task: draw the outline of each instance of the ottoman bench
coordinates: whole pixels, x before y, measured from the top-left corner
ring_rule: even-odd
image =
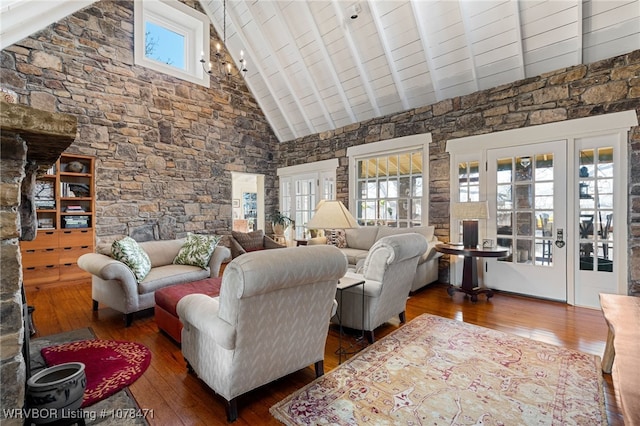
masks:
[[[213,297],[219,296],[222,277],[215,277],[167,287],[155,291],[155,320],[159,329],[167,334],[178,343],[181,343],[181,338],[182,324],[179,319],[176,309],[177,304],[181,298],[189,294],[204,294]]]

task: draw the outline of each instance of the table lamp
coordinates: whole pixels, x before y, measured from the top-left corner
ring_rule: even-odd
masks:
[[[451,213],[454,218],[461,219],[463,223],[463,244],[465,248],[476,248],[478,244],[478,219],[489,219],[488,208],[488,204],[485,200],[478,202],[461,202],[453,203],[451,207]]]
[[[358,223],[341,201],[335,200],[321,200],[316,207],[316,211],[312,218],[304,225],[308,228],[321,229],[325,230],[329,229],[333,230],[338,229],[355,228],[359,227]]]

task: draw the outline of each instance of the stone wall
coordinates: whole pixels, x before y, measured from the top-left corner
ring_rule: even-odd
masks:
[[[0,277],[0,314],[2,318],[0,330],[0,376],[2,380],[2,388],[0,394],[2,407],[8,409],[19,409],[23,407],[25,393],[26,373],[25,361],[22,354],[25,330],[22,318],[21,285],[22,281],[21,262],[19,247],[20,228],[19,209],[22,182],[26,163],[27,144],[15,137],[13,143],[14,150],[8,154],[6,138],[2,144],[2,177],[0,183],[0,232],[1,236],[0,247],[0,266],[2,273]],[[8,419],[2,414],[3,423],[15,425],[23,424],[17,419]]]
[[[78,138],[66,152],[96,156],[96,234],[99,239],[107,239],[120,234],[135,235],[141,239],[159,238],[164,239],[183,235],[188,231],[200,233],[225,233],[231,229],[231,171],[265,174],[266,211],[277,207],[276,158],[277,140],[258,105],[241,78],[212,78],[210,89],[134,65],[133,1],[102,0],[42,30],[1,52],[1,83],[19,93],[19,102],[43,110],[67,113],[78,117]],[[198,1],[184,0],[185,4],[200,9]],[[216,31],[211,27],[212,40]]]
[[[429,174],[429,223],[436,226],[436,234],[445,241],[449,241],[449,206],[450,182],[449,157],[445,150],[447,140],[476,135],[634,109],[640,115],[640,50],[590,64],[563,69],[464,96],[444,100],[434,104],[350,125],[339,129],[297,139],[281,145],[279,168],[338,157],[340,166],[337,173],[337,195],[344,203],[348,201],[348,160],[346,150],[351,146],[410,135],[431,132],[433,142],[430,147]],[[629,169],[628,222],[630,238],[628,244],[629,268],[629,294],[640,295],[640,127],[636,127],[630,132],[628,147],[628,165]]]

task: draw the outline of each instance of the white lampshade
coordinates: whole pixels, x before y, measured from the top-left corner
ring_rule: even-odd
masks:
[[[316,212],[306,225],[307,228],[318,229],[338,229],[355,228],[359,227],[358,223],[341,201],[335,200],[322,200],[318,203]]]
[[[461,202],[453,203],[451,207],[451,214],[454,218],[461,219],[489,219],[488,205],[487,201],[480,201],[478,202]]]

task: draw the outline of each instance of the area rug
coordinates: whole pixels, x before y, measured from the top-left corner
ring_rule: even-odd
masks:
[[[87,382],[82,404],[82,408],[89,406],[115,393],[131,384],[141,376],[148,367],[151,359],[151,351],[145,346],[135,342],[95,339],[83,340],[44,348],[40,351],[48,367],[69,362],[81,362],[85,364],[85,371]]]
[[[137,425],[148,425],[147,419],[153,418],[153,410],[147,407],[141,408],[136,402],[128,388],[124,388],[118,392],[82,410],[86,426],[108,426]],[[66,332],[35,338],[30,341],[30,353],[32,374],[46,367],[45,361],[42,357],[41,350],[46,347],[80,340],[95,339],[95,334],[91,328],[83,328]],[[122,415],[127,412],[127,416]]]
[[[414,425],[599,425],[607,423],[599,357],[440,317],[423,314],[367,348],[340,366],[271,407],[270,413],[284,424],[381,425],[393,424]]]

